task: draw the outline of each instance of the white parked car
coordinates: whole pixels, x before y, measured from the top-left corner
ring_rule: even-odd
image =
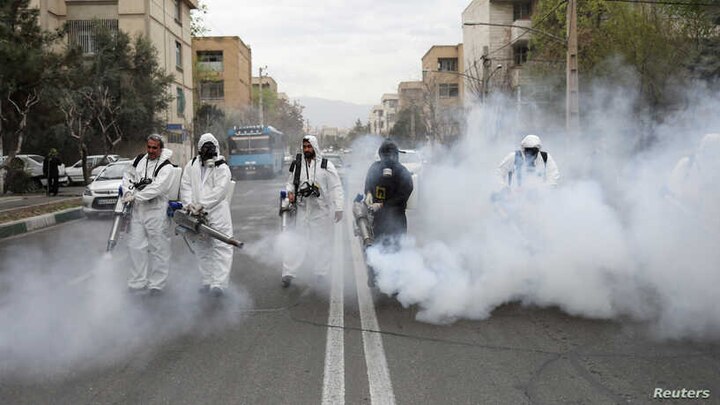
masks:
[[[124,173],[129,169],[133,162],[132,160],[120,160],[103,167],[95,179],[86,188],[83,194],[83,212],[89,217],[104,213],[108,214],[112,214],[119,196],[119,188],[121,184]]]
[[[102,170],[102,168],[113,162],[119,160],[119,155],[107,155],[107,158],[103,155],[89,155],[87,158],[87,166],[92,168],[97,165],[91,172],[90,180],[92,181],[95,176]],[[67,168],[66,172],[68,176],[70,183],[84,183],[84,179],[82,167],[82,160],[78,160],[75,164]]]
[[[47,187],[47,180],[43,173],[43,163],[45,159],[44,156],[32,154],[20,154],[15,157],[23,161],[25,170],[31,177],[43,187]],[[69,179],[66,173],[66,169],[64,164],[61,164],[59,168],[59,184],[66,187],[69,183]],[[0,159],[0,165],[3,165],[8,156],[2,156]]]
[[[399,162],[408,169],[412,175],[413,183],[413,191],[408,201],[407,206],[408,209],[414,209],[417,205],[418,196],[419,178],[423,169],[423,160],[422,155],[415,150],[400,150],[399,158]]]

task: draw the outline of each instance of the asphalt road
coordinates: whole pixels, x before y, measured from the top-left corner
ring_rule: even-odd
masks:
[[[279,256],[272,240],[278,229],[276,199],[282,180],[239,181],[233,202],[234,236],[246,242],[246,249],[235,252],[230,293],[220,301],[198,295],[199,278],[192,257],[181,238],[174,238],[170,283],[164,296],[156,298],[127,295],[124,280],[129,262],[123,242],[110,257],[103,255],[110,224],[109,220],[81,220],[0,242],[0,404],[193,404],[258,403],[512,404],[720,403],[720,351],[717,344],[655,341],[633,323],[589,320],[566,315],[557,309],[528,308],[512,303],[496,309],[490,319],[439,326],[415,321],[416,307],[404,308],[391,298],[366,289],[360,253],[347,220],[336,228],[333,288],[323,289],[297,283],[288,289],[280,288]],[[708,399],[661,400],[652,398],[655,388],[709,390]]]

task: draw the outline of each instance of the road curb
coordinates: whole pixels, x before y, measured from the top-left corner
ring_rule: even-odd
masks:
[[[6,223],[0,225],[0,239],[18,235],[28,232],[48,227],[65,222],[82,218],[83,216],[82,207],[75,207],[53,213],[45,214]]]

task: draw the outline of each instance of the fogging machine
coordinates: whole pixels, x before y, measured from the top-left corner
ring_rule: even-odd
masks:
[[[352,210],[355,221],[354,232],[355,236],[358,236],[361,240],[363,245],[363,249],[366,249],[372,245],[374,241],[374,236],[371,224],[371,220],[372,220],[370,211],[361,194],[357,194],[357,195],[353,202],[353,206]]]
[[[211,227],[207,223],[207,213],[204,212],[199,215],[193,215],[186,210],[182,209],[182,205],[178,202],[171,202],[168,210],[174,221],[178,226],[176,228],[176,233],[185,233],[189,232],[196,235],[205,235],[238,248],[242,248],[244,243],[233,238]]]

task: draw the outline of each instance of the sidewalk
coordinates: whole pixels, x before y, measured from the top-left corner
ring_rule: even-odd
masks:
[[[17,235],[83,217],[81,195],[85,187],[61,187],[57,196],[47,196],[43,194],[28,194],[16,195],[12,194],[0,195],[0,239]]]

